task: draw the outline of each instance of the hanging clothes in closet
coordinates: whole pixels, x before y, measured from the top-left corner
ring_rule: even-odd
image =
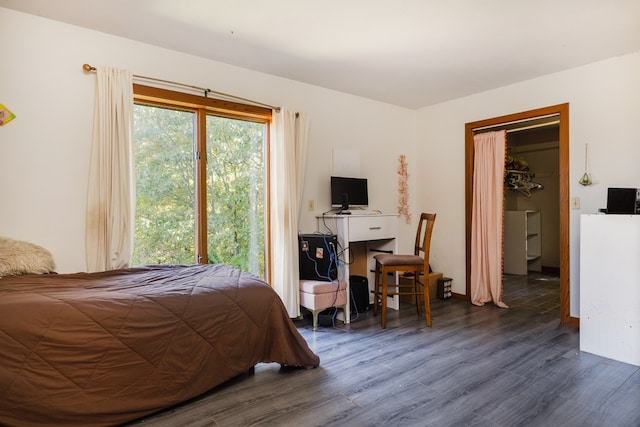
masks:
[[[532,191],[540,190],[544,188],[543,185],[535,181],[535,174],[529,171],[528,163],[522,159],[517,159],[507,154],[505,177],[505,188],[512,191],[517,191],[526,197],[531,197]]]

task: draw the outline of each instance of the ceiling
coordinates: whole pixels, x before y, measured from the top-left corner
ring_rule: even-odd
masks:
[[[36,15],[274,75],[413,109],[423,107],[640,50],[640,0],[391,0],[134,0],[0,0],[0,6]]]

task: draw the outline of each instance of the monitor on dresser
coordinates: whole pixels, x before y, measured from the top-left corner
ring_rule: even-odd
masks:
[[[346,210],[352,207],[368,207],[368,188],[367,179],[365,178],[342,177],[332,176],[331,179],[331,203],[332,207],[337,207]]]
[[[608,188],[607,199],[607,208],[606,210],[607,214],[640,214],[640,189],[636,188]]]

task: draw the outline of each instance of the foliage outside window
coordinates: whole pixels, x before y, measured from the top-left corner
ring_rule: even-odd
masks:
[[[132,265],[152,264],[226,263],[266,278],[266,240],[265,225],[267,221],[266,164],[265,158],[270,110],[252,107],[247,115],[248,106],[138,86],[134,117],[134,150],[136,177],[136,225]]]
[[[264,149],[264,124],[208,115],[207,120],[207,188],[208,247],[208,263],[227,263],[254,273],[264,271],[265,223],[264,213],[265,209]]]

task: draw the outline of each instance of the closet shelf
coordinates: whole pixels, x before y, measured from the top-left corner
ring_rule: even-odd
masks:
[[[529,271],[541,271],[542,267],[541,234],[540,211],[526,210],[522,211],[504,211],[504,263],[503,270],[505,274],[527,275]]]

